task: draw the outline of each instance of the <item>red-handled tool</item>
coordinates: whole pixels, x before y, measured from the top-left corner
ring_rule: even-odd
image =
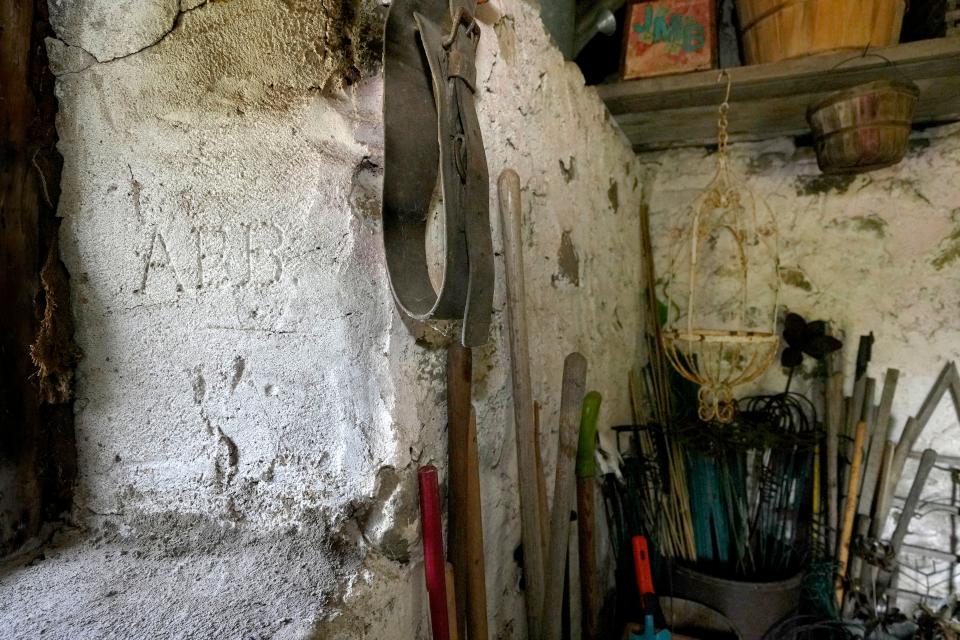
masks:
[[[420,509],[425,578],[429,604],[433,640],[450,640],[449,617],[446,584],[446,567],[444,557],[439,486],[437,469],[430,464],[420,468],[418,472]]]
[[[655,594],[653,583],[647,539],[643,536],[637,535],[632,538],[632,544],[634,564],[639,595],[640,595],[642,602],[647,594]]]

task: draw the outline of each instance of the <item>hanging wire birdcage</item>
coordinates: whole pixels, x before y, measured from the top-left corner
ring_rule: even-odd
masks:
[[[698,394],[698,416],[705,421],[731,422],[735,409],[733,388],[757,379],[775,359],[779,344],[777,324],[780,284],[777,228],[771,210],[731,168],[728,155],[728,123],[730,79],[724,70],[719,78],[727,77],[726,95],[719,108],[718,129],[717,171],[710,183],[689,207],[689,219],[680,234],[665,286],[668,308],[662,341],[668,360],[681,375],[700,386]]]

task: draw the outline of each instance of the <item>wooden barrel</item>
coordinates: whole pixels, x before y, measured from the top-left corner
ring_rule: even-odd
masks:
[[[918,88],[914,84],[900,81],[881,80],[860,85],[828,96],[808,109],[807,118],[814,135],[814,144],[820,168],[825,173],[860,173],[896,164],[902,159],[907,148],[914,110],[919,94]]]
[[[866,46],[879,47],[897,44],[907,0],[736,0],[744,52],[747,64],[760,64],[815,54],[849,50],[863,50]]]

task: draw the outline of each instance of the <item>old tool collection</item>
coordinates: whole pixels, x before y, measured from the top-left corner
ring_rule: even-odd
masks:
[[[842,373],[833,370],[826,386],[827,452],[838,452],[839,462],[828,454],[827,465],[828,472],[825,529],[830,545],[834,540],[832,523],[839,522],[837,546],[836,604],[847,617],[854,617],[876,626],[896,610],[899,557],[912,521],[916,514],[924,487],[938,458],[938,452],[929,447],[916,456],[914,449],[922,431],[945,396],[949,393],[960,419],[960,375],[954,362],[945,365],[916,415],[907,419],[898,440],[893,437],[896,426],[891,409],[900,374],[897,369],[888,369],[884,378],[879,404],[875,404],[877,381],[867,375],[873,338],[872,335],[861,337],[852,396],[844,399]],[[894,530],[888,539],[884,537],[884,527],[894,503],[896,490],[910,457],[919,458],[908,493],[898,511]]]
[[[487,166],[473,98],[476,87],[474,56],[479,34],[471,0],[396,0],[389,9],[384,46],[384,133],[383,239],[391,288],[399,308],[415,320],[449,319],[462,321],[462,340],[448,348],[447,377],[448,438],[446,553],[443,539],[439,472],[432,464],[421,468],[419,478],[424,563],[433,638],[488,639],[476,416],[472,406],[472,348],[485,344],[488,336],[493,295],[493,256],[489,222]],[[573,352],[565,359],[561,392],[559,437],[552,505],[548,510],[538,431],[538,407],[533,401],[525,305],[519,175],[507,168],[498,180],[507,288],[509,328],[528,633],[530,638],[561,638],[565,609],[564,592],[582,594],[583,606],[574,605],[588,637],[595,637],[599,604],[593,528],[593,455],[600,395],[586,392],[587,359]],[[431,282],[426,251],[427,218],[438,177],[443,205],[444,252],[439,292]],[[567,568],[584,579],[582,591],[567,582]],[[583,512],[572,537],[570,514],[575,507]]]
[[[497,181],[506,287],[506,322],[510,355],[527,636],[535,639],[600,638],[617,624],[627,638],[671,638],[654,593],[651,559],[708,569],[732,580],[780,580],[807,573],[807,592],[821,590],[822,613],[836,620],[859,620],[869,636],[895,608],[899,554],[938,453],[930,448],[917,455],[912,450],[942,397],[949,392],[960,415],[960,374],[953,363],[946,365],[917,415],[909,419],[895,443],[892,408],[900,371],[888,369],[881,388],[868,372],[873,335],[860,338],[851,396],[845,398],[838,341],[828,334],[826,322],[808,323],[794,313],[785,316],[781,364],[791,373],[783,393],[734,400],[727,381],[721,393],[690,369],[708,365],[708,356],[686,347],[684,366],[677,366],[677,342],[720,342],[717,332],[664,331],[657,297],[647,210],[641,210],[648,365],[629,381],[636,423],[619,429],[629,442],[622,471],[615,467],[603,480],[603,499],[615,556],[629,558],[637,594],[613,622],[600,620],[607,579],[598,568],[599,537],[595,534],[597,430],[601,394],[586,389],[587,359],[576,351],[566,356],[562,376],[552,505],[547,504],[538,407],[533,397],[525,289],[520,176],[506,168]],[[476,413],[472,404],[472,349],[487,342],[493,304],[494,272],[487,165],[474,100],[477,84],[474,57],[480,34],[471,0],[393,0],[385,29],[383,237],[390,284],[399,309],[416,320],[460,320],[463,333],[447,352],[448,461],[446,470],[447,533],[444,545],[440,473],[430,464],[418,470],[425,577],[433,639],[487,640],[488,629]],[[443,258],[438,287],[431,282],[426,245],[431,204],[437,182],[442,196]],[[805,353],[821,361],[822,397],[811,400],[789,388]],[[883,538],[896,487],[912,454],[920,460],[891,537]],[[725,611],[720,597],[713,611],[721,630],[759,628],[752,611]],[[757,332],[733,331],[734,356],[716,356],[734,370],[742,364],[743,342],[759,340]],[[685,378],[710,387],[684,396],[685,381],[668,371],[671,361]],[[764,361],[773,359],[781,337],[764,332]],[[725,148],[725,110],[721,108],[721,153]],[[692,604],[673,596],[678,608]],[[686,299],[692,304],[695,281]]]
[[[601,399],[597,392],[586,393],[587,360],[575,351],[565,358],[561,387],[560,420],[552,505],[547,514],[544,466],[539,454],[537,420],[530,381],[520,229],[520,192],[518,175],[510,169],[504,171],[499,181],[507,281],[509,322],[524,559],[525,597],[530,638],[562,638],[565,589],[582,597],[581,618],[586,637],[596,637],[598,608],[595,538],[592,527],[593,513],[594,454],[597,422]],[[487,638],[479,473],[477,463],[475,414],[471,405],[471,349],[456,343],[448,348],[447,379],[448,433],[448,564],[444,565],[443,538],[440,530],[439,491],[436,467],[426,466],[420,470],[421,509],[425,570],[434,638]],[[567,581],[567,568],[576,550],[583,584],[581,590]],[[570,547],[570,515],[575,506],[582,512],[577,522],[577,550]]]

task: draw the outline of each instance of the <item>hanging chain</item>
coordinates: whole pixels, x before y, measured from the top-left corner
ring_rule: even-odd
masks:
[[[725,164],[727,155],[729,135],[728,134],[728,115],[730,106],[729,102],[731,90],[731,78],[726,70],[722,70],[716,82],[720,82],[726,76],[726,90],[724,99],[718,109],[718,151],[721,164]]]
[[[727,150],[729,146],[730,136],[727,132],[729,121],[727,117],[730,112],[730,75],[724,68],[716,79],[719,83],[725,76],[727,80],[727,90],[722,102],[717,110],[718,115],[717,120],[717,163],[719,172],[724,178],[723,182],[725,187],[727,187],[726,181],[727,165]],[[727,205],[725,194],[720,198],[724,200],[723,206]]]

